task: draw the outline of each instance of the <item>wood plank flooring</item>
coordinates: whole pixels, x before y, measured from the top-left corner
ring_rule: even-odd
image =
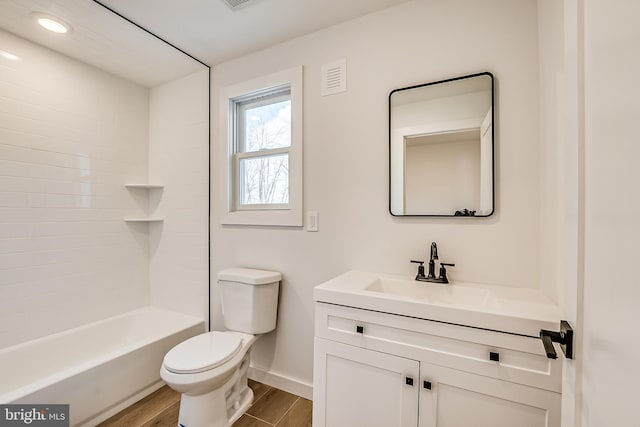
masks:
[[[249,385],[255,394],[253,403],[243,416],[233,424],[233,427],[311,427],[312,405],[311,401],[255,381],[249,380]],[[103,422],[97,427],[176,427],[178,423],[178,416],[180,400],[180,394],[172,390],[167,385]]]

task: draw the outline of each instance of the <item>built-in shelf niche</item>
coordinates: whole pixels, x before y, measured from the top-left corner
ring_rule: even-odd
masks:
[[[129,190],[141,190],[147,192],[147,198],[149,197],[148,193],[152,191],[164,189],[164,185],[160,184],[140,183],[132,183],[124,185]],[[128,217],[124,218],[125,222],[152,223],[162,222],[164,218],[153,217],[149,212],[148,216],[140,217]]]
[[[126,189],[127,188],[138,189],[146,189],[150,190],[157,189],[163,189],[165,185],[159,184],[125,184]]]

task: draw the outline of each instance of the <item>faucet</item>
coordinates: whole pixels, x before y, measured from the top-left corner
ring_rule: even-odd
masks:
[[[437,246],[436,242],[432,242],[430,248],[430,258],[428,268],[428,273],[425,277],[424,270],[424,261],[411,260],[411,262],[420,264],[418,268],[418,273],[415,278],[416,281],[420,281],[436,283],[442,283],[444,284],[449,283],[446,272],[446,266],[453,267],[456,265],[452,263],[440,263],[439,276],[435,277],[435,261],[439,259],[438,254]]]
[[[428,274],[426,278],[429,279],[435,279],[435,260],[438,260],[438,254],[436,242],[432,242],[430,248],[430,254],[429,269]]]

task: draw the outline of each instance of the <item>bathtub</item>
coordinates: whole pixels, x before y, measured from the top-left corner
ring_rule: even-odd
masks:
[[[70,404],[70,426],[92,426],[108,418],[163,385],[159,373],[163,357],[168,350],[178,343],[205,330],[204,321],[198,318],[160,309],[147,307],[93,323],[0,350],[0,403]]]

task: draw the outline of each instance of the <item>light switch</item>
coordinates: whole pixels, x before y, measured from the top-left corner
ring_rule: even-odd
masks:
[[[316,211],[308,211],[307,214],[307,231],[310,232],[317,232],[318,230],[318,212]]]

